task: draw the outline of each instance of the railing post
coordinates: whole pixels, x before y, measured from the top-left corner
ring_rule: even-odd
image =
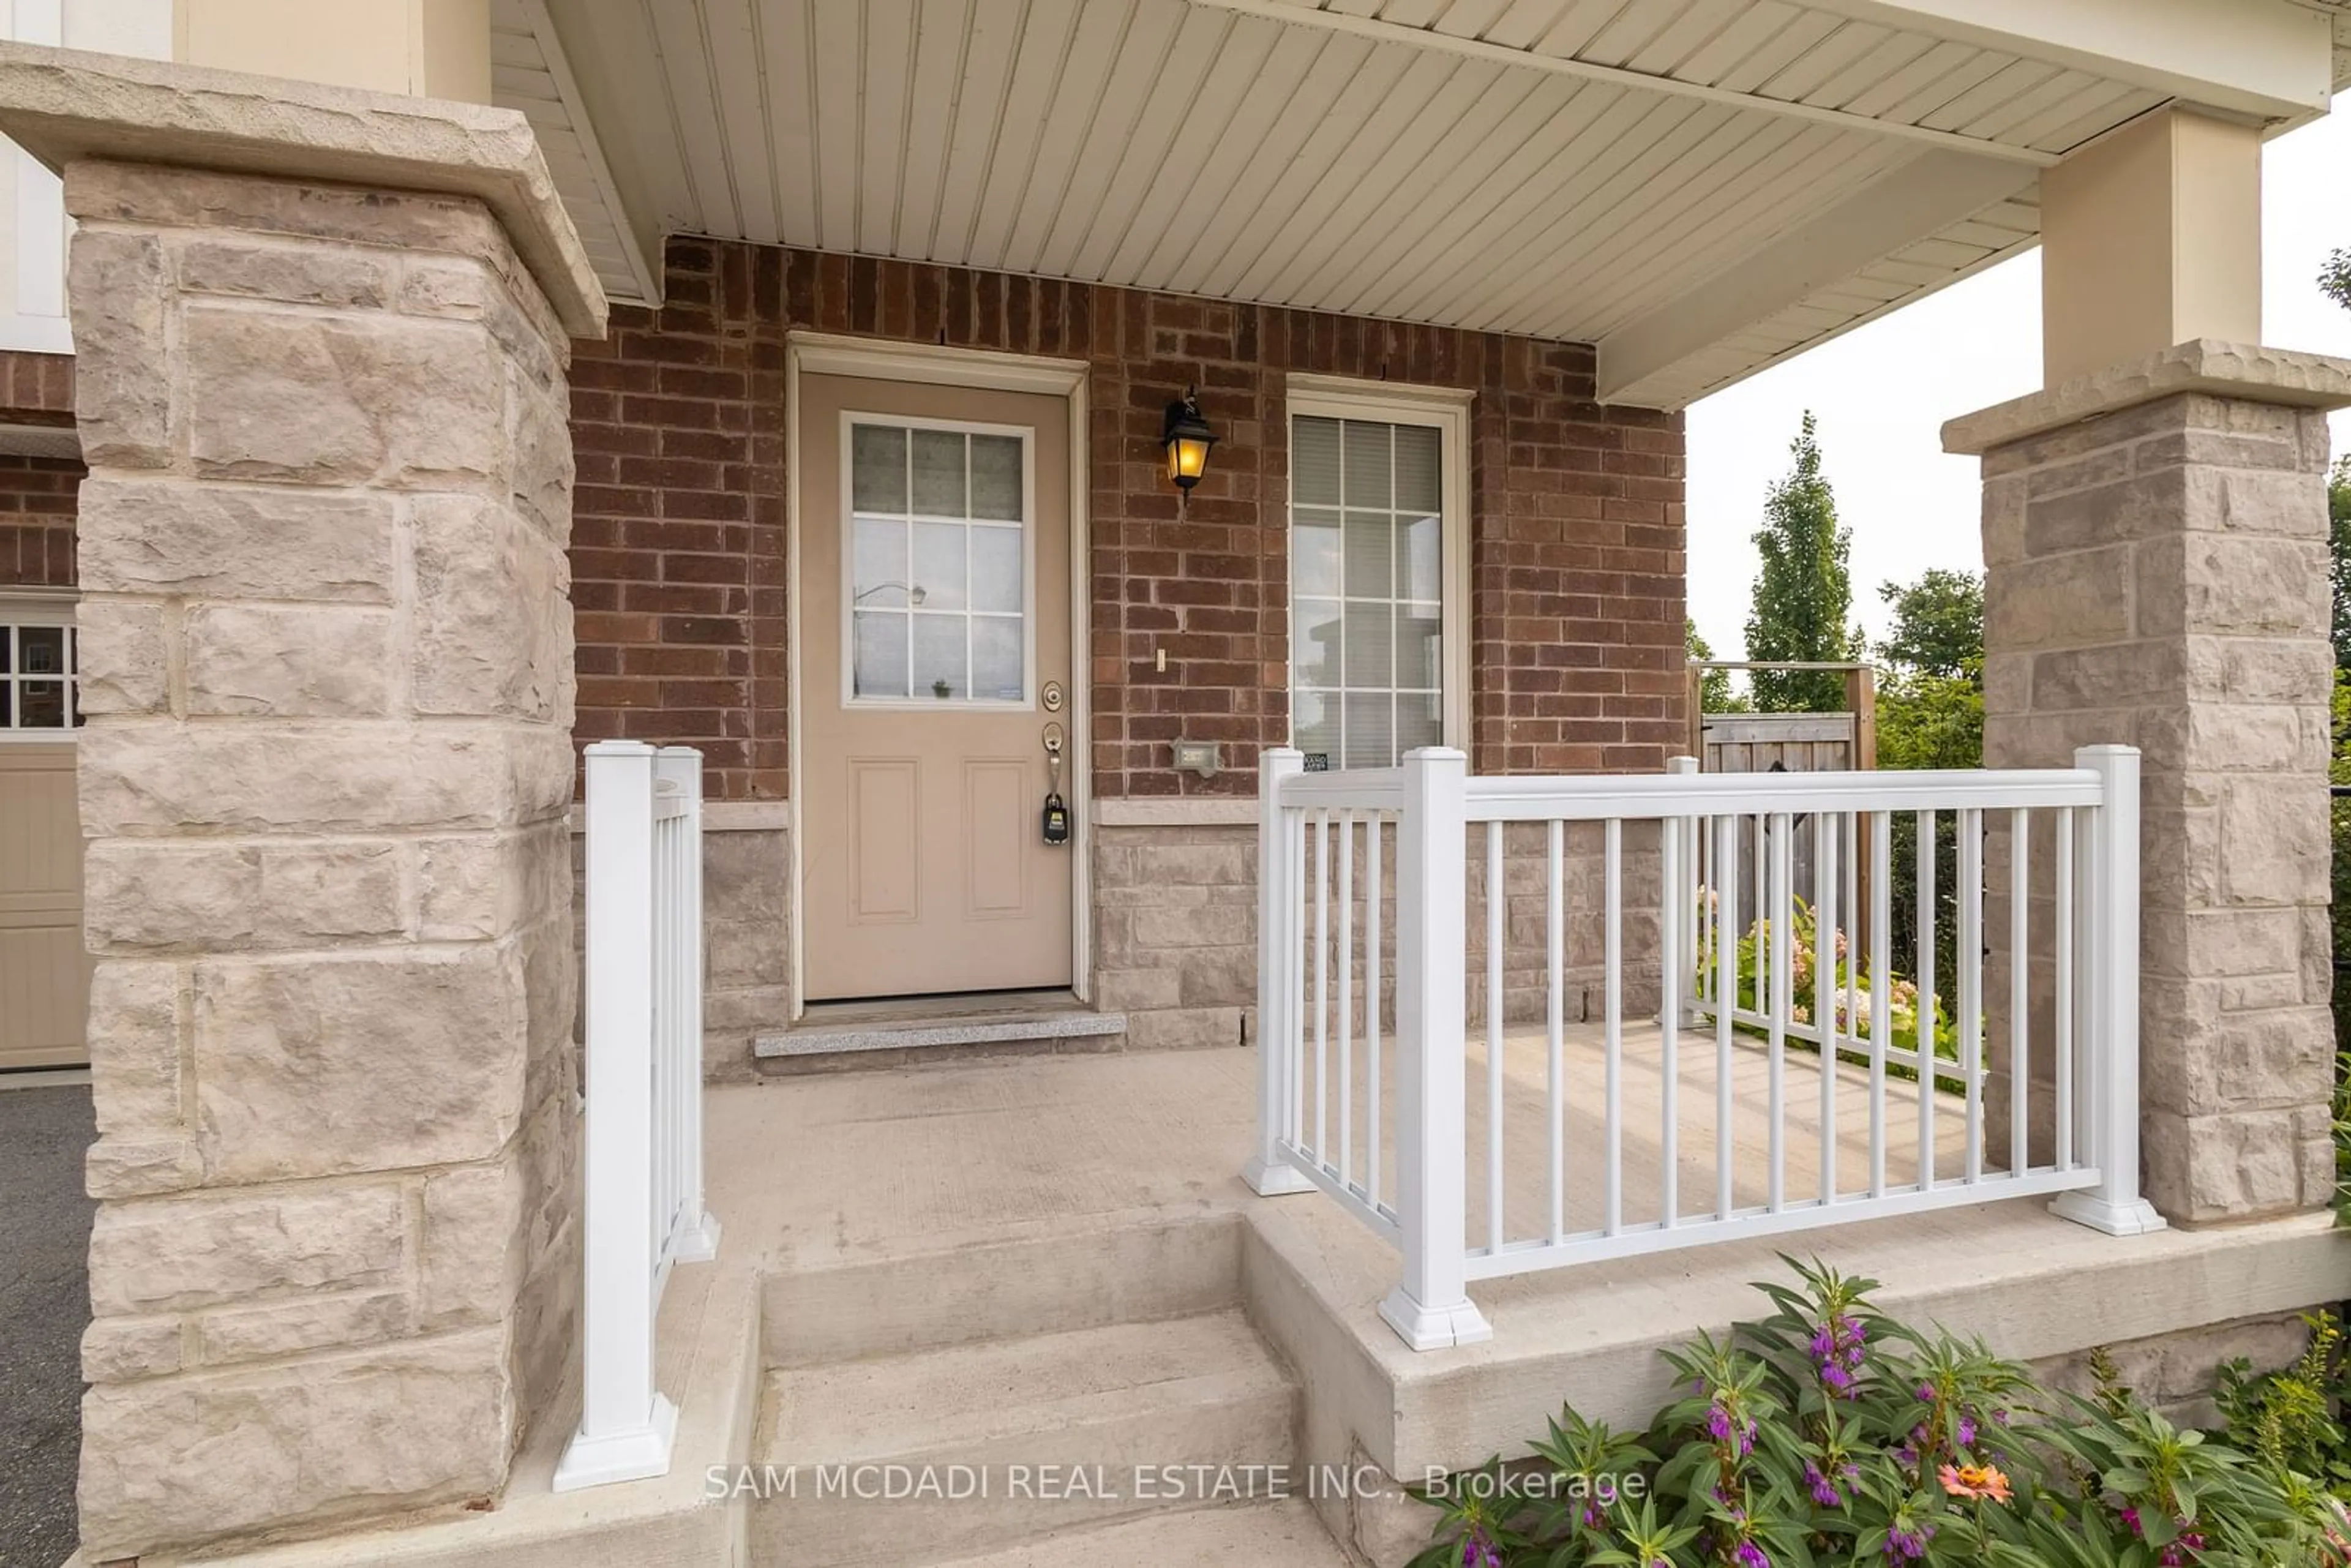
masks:
[[[1258,1140],[1242,1175],[1256,1193],[1269,1197],[1311,1191],[1313,1184],[1284,1158],[1279,1145],[1287,1130],[1297,1040],[1295,1021],[1300,986],[1299,948],[1290,922],[1300,891],[1289,881],[1294,863],[1290,852],[1290,831],[1279,802],[1281,782],[1303,771],[1303,754],[1294,747],[1280,747],[1263,749],[1259,758],[1257,1047],[1259,1061]]]
[[[1487,1341],[1492,1328],[1466,1294],[1466,853],[1467,758],[1458,750],[1433,747],[1406,753],[1397,857],[1397,1210],[1401,1222],[1404,1279],[1380,1306],[1382,1317],[1416,1351]]]
[[[2139,852],[2140,755],[2134,747],[2094,746],[2076,750],[2075,766],[2099,774],[2102,797],[2088,834],[2086,875],[2076,879],[2086,894],[2086,937],[2083,983],[2087,1009],[2085,1037],[2087,1091],[2081,1098],[2082,1140],[2101,1177],[2096,1187],[2061,1195],[2052,1205],[2053,1213],[2115,1236],[2137,1235],[2164,1228],[2166,1221],[2139,1193]]]
[[[582,1405],[580,1424],[554,1472],[554,1490],[664,1475],[668,1470],[678,1411],[654,1384],[653,1126],[654,1013],[653,967],[656,934],[653,835],[657,751],[640,741],[604,741],[586,747],[586,900],[584,989],[587,1092],[583,1193]]]
[[[678,1263],[705,1261],[716,1256],[722,1227],[706,1207],[703,1132],[704,909],[702,831],[704,796],[702,752],[690,747],[664,747],[658,753],[656,779],[675,785],[685,801],[686,852],[675,911],[680,917],[676,937],[682,986],[674,1019],[664,1020],[678,1032],[664,1070],[672,1074],[682,1178],[682,1216],[672,1258]]]

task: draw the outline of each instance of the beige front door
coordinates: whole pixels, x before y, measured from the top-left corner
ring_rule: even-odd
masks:
[[[90,963],[86,954],[82,928],[82,847],[77,805],[73,742],[31,742],[0,737],[0,1070],[79,1064],[88,1061],[84,1030]]]
[[[1070,986],[1075,824],[1066,843],[1048,844],[1041,818],[1051,779],[1048,734],[1061,737],[1061,794],[1071,794],[1069,404],[1060,397],[809,374],[799,380],[801,623],[795,630],[800,664],[804,996],[816,1000]]]

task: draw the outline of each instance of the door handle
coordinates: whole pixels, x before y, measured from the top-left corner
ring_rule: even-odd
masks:
[[[1044,727],[1042,738],[1048,760],[1049,788],[1042,812],[1042,837],[1047,845],[1067,844],[1071,836],[1070,813],[1060,791],[1065,734],[1060,723],[1049,723]]]

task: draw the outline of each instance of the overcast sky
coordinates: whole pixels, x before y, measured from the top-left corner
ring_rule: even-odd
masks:
[[[1853,538],[1852,570],[1856,612],[1874,637],[1886,626],[1877,587],[1887,580],[1907,581],[1933,565],[1980,570],[1978,462],[1940,454],[1938,428],[1947,420],[2040,387],[2040,258],[2037,251],[2008,262],[1692,406],[1688,415],[1689,610],[1719,657],[1739,657],[1757,558],[1751,541],[1769,486],[1790,467],[1788,448],[1806,408],[1816,412],[1826,471]],[[2314,280],[2329,251],[2351,245],[2351,94],[2342,96],[2332,117],[2267,144],[2264,169],[2264,340],[2273,346],[2351,355],[2351,315],[2318,293]],[[2336,452],[2351,451],[2351,410],[2335,417]]]

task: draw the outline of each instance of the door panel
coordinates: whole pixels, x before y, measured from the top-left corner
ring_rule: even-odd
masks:
[[[71,743],[0,744],[0,1069],[80,1064],[88,1061],[84,1028],[91,962],[85,950],[82,929],[82,849],[75,787],[75,747]]]
[[[804,994],[812,1000],[978,990],[1060,988],[1071,985],[1074,844],[1045,845],[1040,819],[1049,786],[1045,728],[1067,723],[1039,701],[1045,683],[1071,685],[1068,402],[1057,397],[810,374],[799,379],[800,623],[795,630],[800,670]]]

